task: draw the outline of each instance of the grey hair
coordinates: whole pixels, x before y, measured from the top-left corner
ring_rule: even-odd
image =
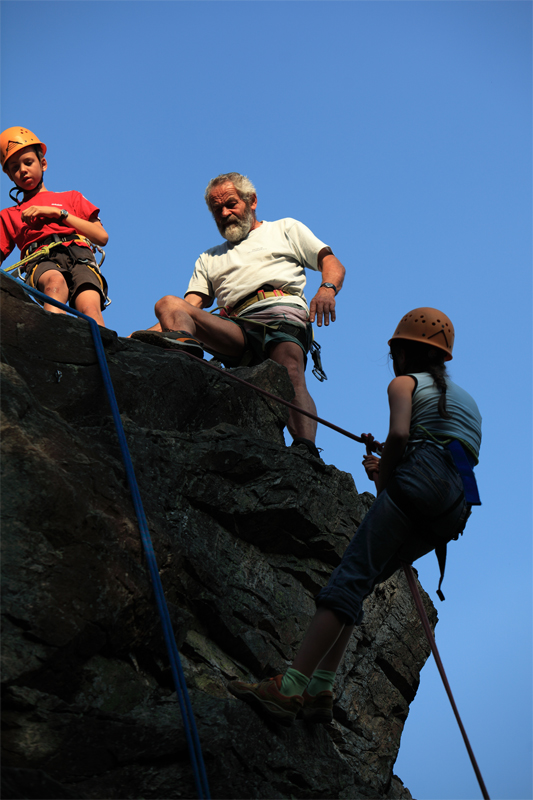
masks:
[[[231,172],[218,175],[210,181],[205,191],[205,200],[208,207],[211,211],[210,202],[210,194],[213,188],[220,185],[228,182],[232,183],[243,201],[248,204],[253,196],[256,196],[256,190],[253,184],[248,177],[236,172]]]

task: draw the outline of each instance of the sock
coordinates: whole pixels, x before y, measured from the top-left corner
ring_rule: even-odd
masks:
[[[286,672],[283,677],[280,690],[283,695],[287,696],[298,695],[302,695],[310,680],[309,678],[291,667]]]
[[[313,674],[307,688],[308,694],[315,697],[319,692],[327,690],[332,691],[336,675],[335,672],[325,670],[317,669]]]

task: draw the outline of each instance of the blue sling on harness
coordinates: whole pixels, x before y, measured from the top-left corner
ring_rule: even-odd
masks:
[[[473,471],[474,459],[464,448],[460,441],[454,439],[445,447],[450,451],[456,467],[462,479],[465,499],[470,505],[481,505],[476,479]]]
[[[455,465],[461,477],[463,485],[464,498],[467,504],[467,512],[463,519],[461,528],[453,538],[458,539],[460,534],[462,534],[471,510],[471,505],[481,505],[477,484],[473,469],[474,463],[474,458],[463,446],[459,440],[453,439],[446,447],[452,456]],[[440,570],[440,578],[437,591],[440,600],[444,601],[445,598],[441,590],[441,585],[444,577],[447,549],[447,542],[435,548],[435,550]]]

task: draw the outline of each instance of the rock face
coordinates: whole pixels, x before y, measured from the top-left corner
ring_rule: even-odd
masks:
[[[283,444],[286,408],[188,358],[101,331],[189,689],[213,798],[411,798],[393,771],[403,726],[429,651],[404,577],[399,572],[367,598],[365,623],[356,630],[336,684],[335,722],[330,726],[307,726],[301,721],[282,731],[231,696],[224,687],[229,678],[257,678],[282,672],[291,660],[314,610],[313,595],[325,583],[373,499],[368,493],[358,494],[351,476]],[[44,312],[13,282],[2,276],[3,538],[3,798],[194,798],[196,794],[181,718],[111,414],[98,367],[89,326],[84,320]],[[293,391],[284,369],[270,361],[235,373],[289,400]],[[437,615],[426,595],[425,601],[434,625]]]

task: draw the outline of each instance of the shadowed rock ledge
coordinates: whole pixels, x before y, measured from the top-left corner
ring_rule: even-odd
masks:
[[[278,674],[291,660],[314,610],[313,595],[325,583],[373,499],[368,493],[358,494],[351,476],[284,445],[285,408],[191,360],[102,330],[103,340],[189,688],[213,798],[411,798],[393,771],[403,727],[429,652],[405,579],[398,572],[367,599],[365,622],[354,635],[336,685],[335,722],[330,726],[310,727],[299,721],[289,730],[269,724],[226,692],[226,680]],[[2,552],[3,798],[196,798],[196,793],[182,724],[123,465],[87,322],[44,312],[2,275]],[[284,369],[270,361],[236,373],[290,401],[293,391]],[[433,625],[437,613],[424,594]]]

